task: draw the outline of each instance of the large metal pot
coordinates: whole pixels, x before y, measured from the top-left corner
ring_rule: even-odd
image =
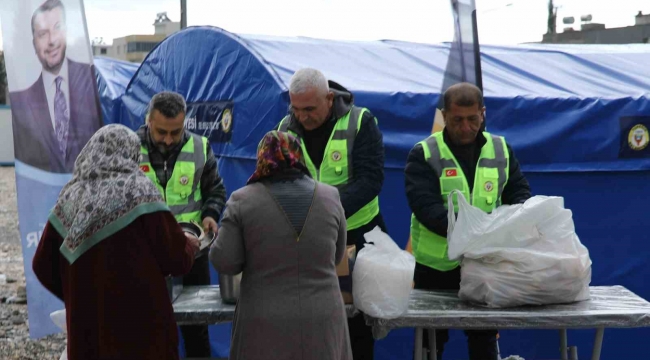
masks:
[[[242,273],[235,275],[226,275],[219,273],[219,286],[221,298],[224,303],[233,304],[237,303],[240,293],[240,285],[241,281]]]

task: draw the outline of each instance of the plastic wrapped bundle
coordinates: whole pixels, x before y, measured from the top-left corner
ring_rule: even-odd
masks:
[[[364,235],[366,244],[357,256],[353,273],[353,299],[355,307],[369,315],[377,318],[390,319],[398,317],[408,310],[409,299],[412,288],[411,283],[414,275],[415,261],[413,255],[399,248],[391,238],[377,227]]]
[[[535,196],[522,204],[499,207],[489,214],[468,204],[462,194],[458,193],[458,219],[450,210],[448,236],[450,260],[461,260],[461,281],[459,295],[461,299],[496,308],[524,305],[537,305],[575,302],[588,299],[591,276],[591,262],[588,251],[581,243],[575,231],[571,210],[565,209],[562,197]]]

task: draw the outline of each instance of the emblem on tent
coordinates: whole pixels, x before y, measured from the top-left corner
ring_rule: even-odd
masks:
[[[221,128],[224,133],[228,133],[231,129],[232,123],[232,114],[230,110],[226,108],[223,112],[221,120]]]
[[[648,145],[650,138],[648,130],[644,125],[638,124],[631,129],[628,135],[628,144],[632,150],[639,151],[645,149]]]
[[[180,183],[183,185],[187,185],[189,181],[189,180],[188,176],[185,175],[180,177]]]
[[[338,151],[334,151],[331,156],[333,161],[340,161],[342,157],[341,153]]]
[[[484,187],[485,191],[489,192],[493,190],[493,183],[491,181],[487,181],[484,185]]]

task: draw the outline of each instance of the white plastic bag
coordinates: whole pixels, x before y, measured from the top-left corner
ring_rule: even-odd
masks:
[[[458,219],[454,216],[452,199],[453,193],[449,197],[448,255],[450,260],[461,260],[461,281],[459,295],[461,299],[497,308],[524,305],[535,305],[576,302],[589,299],[589,286],[591,279],[591,262],[588,251],[581,243],[575,232],[571,211],[564,208],[564,202],[562,197],[534,196],[523,204],[499,206],[490,215],[468,203],[460,192],[455,191],[458,197]]]
[[[66,318],[66,311],[67,310],[63,309],[51,313],[50,316],[51,320],[53,321],[55,325],[62,329],[64,333],[67,333]],[[68,359],[67,354],[67,344],[64,350],[59,359],[60,360],[66,360]]]
[[[415,260],[413,255],[399,248],[391,238],[376,226],[372,231],[364,234],[366,242],[365,246],[357,255],[353,273],[353,298],[355,307],[373,317],[388,319],[399,317],[407,311],[410,294],[412,289],[411,285],[413,278],[415,266]]]

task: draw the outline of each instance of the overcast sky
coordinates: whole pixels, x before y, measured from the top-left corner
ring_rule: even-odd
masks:
[[[237,0],[233,1],[213,0],[188,0],[188,25],[214,25],[236,33],[288,36],[302,36],[331,39],[360,40],[388,39],[432,43],[452,40],[453,34],[449,0],[273,0]],[[486,44],[512,44],[540,41],[547,25],[547,0],[477,0],[480,42]],[[101,37],[108,45],[115,38],[133,34],[153,34],[153,23],[157,13],[166,11],[173,21],[180,21],[180,0],[84,0],[90,39]],[[591,14],[594,22],[605,23],[608,28],[634,25],[634,15],[641,11],[650,14],[650,0],[620,0],[616,1],[596,0],[555,0],[556,5],[560,7],[558,14],[558,31],[563,31],[562,17],[574,16],[579,24],[580,15]]]

